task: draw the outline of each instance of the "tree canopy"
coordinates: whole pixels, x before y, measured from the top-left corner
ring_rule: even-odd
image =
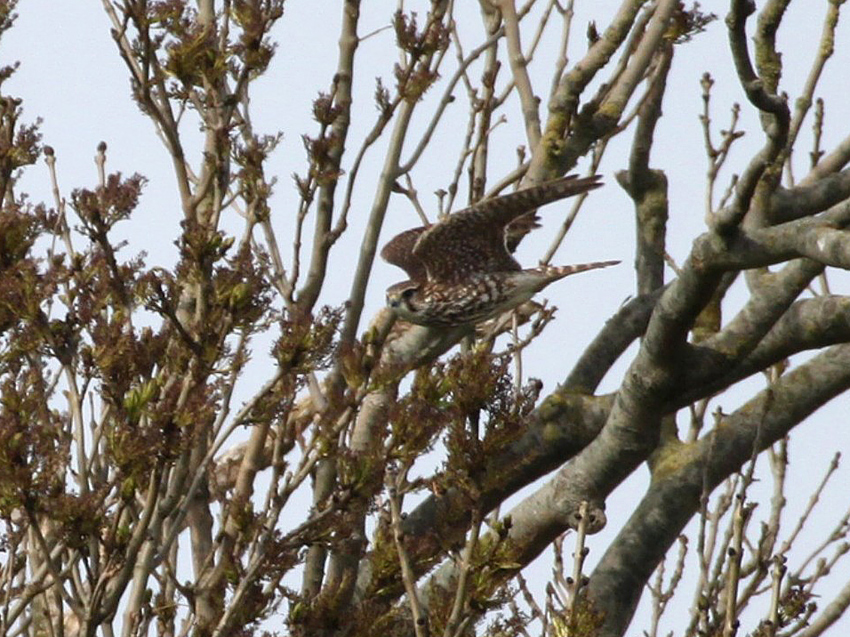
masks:
[[[172,177],[174,236],[152,223],[145,233],[176,247],[173,263],[152,262],[120,228],[143,213],[148,177],[111,170],[105,141],[95,150],[95,186],[61,187],[62,157],[9,85],[21,71],[16,64],[0,68],[0,369],[0,632],[6,635],[301,635],[308,636],[627,635],[642,596],[652,618],[646,634],[658,635],[665,611],[675,614],[674,635],[821,635],[850,606],[850,582],[825,585],[849,547],[850,511],[836,511],[814,545],[799,539],[839,467],[839,440],[804,470],[823,476],[803,513],[789,517],[791,438],[845,423],[818,422],[811,415],[833,399],[846,406],[850,377],[850,299],[843,270],[850,269],[850,134],[842,117],[841,83],[823,81],[833,55],[843,1],[728,0],[722,17],[675,0],[416,2],[392,6],[348,0],[333,4],[335,31],[317,32],[335,66],[313,102],[301,146],[282,122],[262,130],[293,107],[256,103],[275,66],[288,64],[277,43],[291,5],[281,0],[102,0],[115,52],[129,80],[113,98],[132,100],[148,124],[138,131],[163,147]],[[436,222],[462,208],[568,175],[602,175],[607,185],[510,227],[509,248],[543,237],[537,260],[549,265],[576,222],[597,259],[621,259],[629,289],[586,288],[557,313],[544,294],[490,321],[447,327],[408,324],[378,302],[385,277],[405,278],[375,259],[384,242],[399,230]],[[587,227],[582,212],[606,191],[626,193],[630,218],[603,216]],[[681,64],[700,94],[702,113],[682,118],[672,81]],[[629,510],[605,508],[609,495],[646,465],[651,479],[630,497]],[[689,120],[702,141],[658,148],[661,135]],[[0,0],[0,32],[7,37],[27,2]],[[19,185],[37,170],[49,182],[53,197],[41,201]],[[803,15],[821,29],[817,42],[784,35]],[[702,40],[724,54],[696,66],[688,52]],[[741,104],[715,98],[717,77],[741,92]],[[289,180],[275,162],[297,154],[301,167]],[[528,565],[551,549],[545,584]],[[695,164],[705,180],[690,182],[677,170]],[[557,371],[552,383],[532,377],[543,364]],[[682,237],[669,230],[684,218],[696,232]],[[630,240],[629,255],[616,253],[614,235]],[[605,527],[618,529],[603,546],[593,539]],[[421,183],[440,184],[435,197],[423,196]],[[575,358],[552,350],[569,340]],[[589,319],[591,337],[572,326]],[[416,211],[390,219],[390,207]],[[689,199],[676,205],[674,186]]]

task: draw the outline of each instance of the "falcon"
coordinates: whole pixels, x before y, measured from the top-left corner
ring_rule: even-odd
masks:
[[[602,185],[599,175],[585,178],[569,176],[540,184],[509,194],[489,199],[452,214],[437,223],[408,230],[394,237],[382,248],[381,257],[407,272],[409,280],[392,285],[386,292],[387,305],[403,320],[430,327],[451,327],[474,324],[490,319],[527,301],[551,283],[572,274],[615,265],[620,261],[605,261],[563,266],[542,265],[524,270],[511,254],[522,235],[538,226],[535,209],[550,202],[587,192]]]

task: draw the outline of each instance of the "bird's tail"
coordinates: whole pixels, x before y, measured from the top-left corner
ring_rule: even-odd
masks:
[[[588,263],[562,266],[552,266],[546,265],[538,267],[550,276],[552,281],[560,279],[570,275],[595,269],[603,268],[619,264],[620,260],[613,260],[609,261],[593,262]]]

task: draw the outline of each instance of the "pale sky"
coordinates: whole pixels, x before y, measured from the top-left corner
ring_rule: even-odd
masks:
[[[117,234],[131,242],[124,254],[148,251],[148,265],[172,265],[176,252],[172,243],[181,217],[169,158],[152,127],[130,98],[127,74],[109,34],[110,26],[99,1],[20,0],[18,24],[5,35],[0,49],[0,63],[22,62],[3,92],[23,98],[24,123],[42,117],[43,142],[55,147],[63,196],[76,187],[94,187],[97,175],[92,158],[101,139],[109,144],[107,170],[143,174],[150,180],[133,220],[118,226]],[[701,74],[709,70],[716,80],[712,103],[715,133],[728,125],[731,102],[742,102],[741,127],[749,132],[734,149],[721,182],[724,188],[732,171],[739,172],[763,140],[754,114],[732,74],[723,20],[728,3],[707,1],[703,9],[717,11],[721,18],[688,45],[678,47],[653,154],[653,166],[666,170],[670,185],[669,252],[677,262],[683,261],[694,238],[703,231],[706,160],[699,121]],[[568,278],[546,290],[545,297],[560,308],[555,325],[526,353],[525,374],[545,380],[544,394],[552,390],[604,321],[635,291],[632,268],[634,232],[632,206],[612,175],[625,165],[631,135],[624,135],[609,146],[602,170],[607,186],[592,196],[553,262],[557,264],[620,258],[624,264],[602,272]],[[279,176],[272,217],[287,258],[296,197],[290,174],[305,170],[301,134],[316,132],[309,108],[318,91],[327,91],[336,64],[339,3],[326,0],[289,0],[276,34],[280,45],[271,70],[253,91],[254,125],[257,132],[284,132],[284,140],[266,171]],[[793,526],[793,514],[802,510],[836,449],[850,449],[850,397],[844,395],[796,429],[792,439],[786,534]],[[782,85],[794,97],[804,82],[819,37],[826,0],[796,0],[778,36],[785,69]],[[356,73],[354,119],[349,140],[349,162],[377,114],[372,99],[375,76],[382,75],[391,87],[393,32],[385,29],[360,44]],[[336,305],[348,295],[352,268],[382,157],[380,143],[361,168],[349,232],[335,251],[323,302]],[[430,193],[449,184],[465,126],[465,99],[458,99],[438,131],[439,138],[413,172],[421,203],[433,214],[437,203]],[[817,94],[827,98],[825,148],[849,135],[850,107],[846,99],[847,68],[850,61],[850,20],[842,16],[836,53]],[[608,528],[590,539],[589,569],[599,558],[642,494],[648,474],[643,468],[608,499]],[[842,467],[803,538],[811,543],[821,540],[850,502],[840,486],[850,483],[850,468]],[[520,111],[514,103],[507,123],[493,137],[504,157],[491,150],[493,182],[515,167],[515,146],[523,141]],[[584,52],[587,19],[594,19],[601,30],[619,3],[611,0],[577,0],[571,62]],[[534,264],[548,245],[568,207],[552,206],[541,212],[545,226],[528,237],[517,256],[522,263]],[[385,286],[405,278],[400,271],[380,261],[370,285],[362,326],[382,306]],[[46,167],[42,161],[27,170],[18,187],[34,201],[52,204]],[[398,195],[392,202],[381,242],[398,231],[419,224],[408,202]],[[363,2],[361,35],[386,25],[396,3]],[[481,25],[475,3],[469,2],[457,19],[471,49]],[[693,595],[686,584],[661,633],[680,627]],[[720,402],[728,413],[765,383],[756,376]],[[551,570],[548,553],[525,575],[545,583]],[[614,390],[629,360],[628,356],[613,369],[601,390]],[[799,143],[796,177],[804,176],[809,142]],[[549,71],[533,78],[538,95],[549,92]],[[636,618],[628,634],[637,634],[649,625],[645,608]],[[224,221],[225,228],[239,234],[243,221],[234,215]],[[431,112],[425,103],[413,125],[421,130]],[[847,582],[847,566],[832,578],[838,587]],[[552,55],[559,29],[552,29],[553,43],[540,56]],[[439,85],[426,99],[437,100],[443,91]],[[741,629],[752,630],[758,621],[751,618]],[[520,495],[501,507],[507,512]],[[696,570],[692,564],[685,577],[694,577]],[[769,497],[770,481],[760,487]],[[806,553],[800,545],[795,555],[800,559]],[[850,630],[850,618],[838,624]],[[807,123],[802,138],[811,137]]]

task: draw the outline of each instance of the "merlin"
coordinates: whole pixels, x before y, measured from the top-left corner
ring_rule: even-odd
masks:
[[[511,254],[522,235],[539,226],[535,212],[538,207],[557,200],[586,192],[600,186],[599,176],[583,178],[567,176],[509,194],[489,199],[452,214],[434,224],[408,230],[396,236],[384,246],[381,255],[386,261],[403,269],[411,279],[391,286],[386,292],[387,304],[401,319],[424,326],[449,327],[474,324],[490,319],[527,301],[552,282],[572,274],[613,265],[620,261],[606,261],[564,266],[542,265],[524,270]]]

